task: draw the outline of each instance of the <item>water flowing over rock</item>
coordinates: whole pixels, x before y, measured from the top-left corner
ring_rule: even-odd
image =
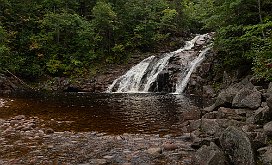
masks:
[[[187,41],[184,47],[173,52],[163,54],[159,56],[152,56],[145,59],[135,66],[131,68],[128,72],[117,79],[109,86],[106,92],[127,93],[134,93],[157,92],[182,93],[186,87],[189,80],[190,76],[197,66],[204,60],[207,53],[211,48],[208,45],[212,38],[210,34],[206,34],[202,35],[198,35],[190,41]]]

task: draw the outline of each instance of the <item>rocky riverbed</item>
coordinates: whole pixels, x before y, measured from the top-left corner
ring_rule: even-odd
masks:
[[[143,165],[156,164],[168,165],[179,164],[192,164],[192,154],[194,150],[190,147],[191,141],[190,134],[184,134],[183,136],[175,137],[168,135],[161,137],[158,135],[128,134],[118,135],[107,135],[103,133],[91,132],[83,132],[79,133],[71,132],[54,132],[54,130],[50,128],[44,128],[40,119],[36,117],[26,118],[23,114],[9,119],[4,120],[0,119],[0,164],[73,164],[95,165],[104,164],[119,164],[126,165],[139,164]]]

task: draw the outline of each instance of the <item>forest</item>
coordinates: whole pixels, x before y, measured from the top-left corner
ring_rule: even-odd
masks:
[[[272,0],[117,0],[97,0],[93,1],[81,0],[27,0],[23,1],[13,0],[0,0],[0,68],[1,72],[9,71],[24,79],[35,80],[45,75],[70,77],[96,73],[97,68],[105,67],[106,64],[115,64],[126,63],[133,52],[155,52],[167,47],[176,47],[174,38],[189,38],[192,34],[210,32],[215,32],[214,49],[217,53],[221,68],[232,70],[243,64],[250,66],[252,71],[257,78],[272,81]]]

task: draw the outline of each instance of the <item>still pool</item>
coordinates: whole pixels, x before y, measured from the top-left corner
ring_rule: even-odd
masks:
[[[0,118],[5,119],[18,115],[24,115],[27,117],[37,117],[43,121],[48,126],[57,131],[89,132],[94,131],[109,134],[121,134],[125,133],[144,134],[158,134],[162,135],[169,134],[178,134],[182,131],[180,126],[183,121],[182,113],[193,109],[197,109],[195,102],[182,95],[162,94],[147,93],[145,94],[112,94],[102,93],[98,94],[88,93],[56,93],[54,94],[26,94],[18,96],[1,97],[2,103],[4,104],[0,109]]]

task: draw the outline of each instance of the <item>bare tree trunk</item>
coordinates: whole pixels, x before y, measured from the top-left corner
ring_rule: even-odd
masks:
[[[263,25],[263,21],[261,13],[261,0],[257,0],[258,8],[258,12],[261,25],[262,23]],[[263,29],[262,32],[263,38],[265,38],[265,35]]]

